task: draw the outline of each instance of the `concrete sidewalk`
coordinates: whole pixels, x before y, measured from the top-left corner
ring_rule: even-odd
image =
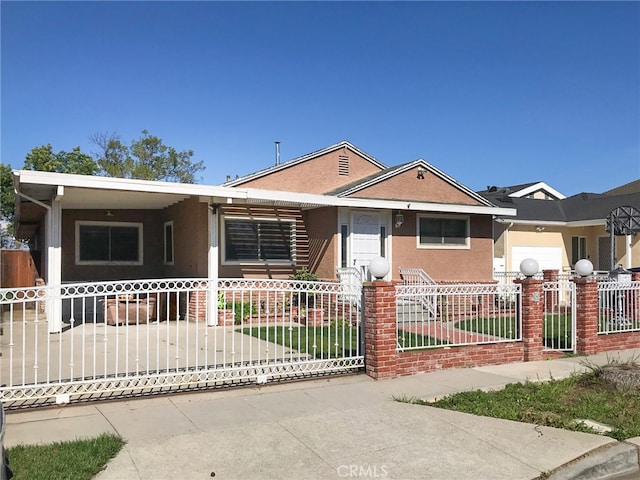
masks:
[[[394,397],[414,397],[428,399],[466,390],[502,388],[505,384],[528,380],[559,379],[586,369],[586,363],[605,364],[613,358],[622,361],[640,356],[640,349],[613,354],[443,371],[377,382],[364,375],[358,375],[220,391],[170,395],[21,412],[8,412],[5,445],[44,443],[94,436],[105,431],[120,434],[128,443],[97,478],[101,480],[146,479],[201,479],[214,477],[224,479],[328,479],[351,478],[425,479],[531,479],[558,469],[551,478],[604,478],[612,473],[638,472],[638,455],[636,445],[606,437],[477,416],[394,401]],[[585,457],[569,466],[565,465],[581,457]]]

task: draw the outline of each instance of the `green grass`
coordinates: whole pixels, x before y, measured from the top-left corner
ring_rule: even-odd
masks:
[[[335,322],[329,326],[299,326],[288,327],[288,325],[247,327],[237,330],[244,334],[282,345],[302,353],[311,353],[317,358],[335,358],[345,356],[357,355],[359,348],[357,327],[350,326],[347,322]],[[446,343],[437,339],[426,337],[402,330],[397,330],[398,342],[403,348],[442,345]]]
[[[291,327],[287,325],[247,327],[239,330],[244,334],[282,345],[302,353],[313,354],[315,358],[334,358],[349,355],[356,355],[359,348],[357,328],[343,322],[336,322],[329,326],[320,326],[316,327],[298,326]]]
[[[110,434],[102,434],[96,438],[40,445],[20,445],[8,449],[11,468],[14,474],[13,480],[88,480],[92,478],[105,468],[107,462],[117,454],[125,443],[120,437]]]
[[[503,390],[492,392],[473,391],[454,394],[433,402],[402,398],[396,400],[426,405],[479,415],[560,428],[576,431],[594,432],[582,424],[576,423],[576,419],[588,419],[611,426],[614,430],[606,435],[622,440],[640,435],[640,391],[630,389],[617,390],[599,377],[598,370],[594,369],[589,373],[573,376],[563,380],[538,383],[527,382],[507,385]]]
[[[463,320],[457,323],[457,328],[467,331],[471,331],[484,334],[489,335],[512,339],[516,339],[516,317],[512,316]],[[545,324],[543,332],[544,336],[544,343],[546,347],[551,348],[562,349],[571,347],[570,343],[572,339],[572,325],[571,314],[546,314],[544,320]]]
[[[446,345],[450,342],[435,338],[421,335],[414,332],[397,329],[397,340],[399,345],[403,348],[424,347],[424,348],[436,346]]]

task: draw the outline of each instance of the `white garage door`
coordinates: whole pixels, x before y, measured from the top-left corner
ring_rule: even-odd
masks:
[[[545,246],[546,247],[536,246],[514,246],[512,249],[511,266],[513,271],[519,271],[519,268],[521,261],[527,258],[533,258],[538,262],[540,270],[551,269],[562,270],[562,251],[561,247]]]

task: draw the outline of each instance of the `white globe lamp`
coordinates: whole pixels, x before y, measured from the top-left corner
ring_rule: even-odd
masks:
[[[520,264],[520,271],[525,277],[530,278],[537,274],[539,270],[539,265],[537,261],[532,258],[525,258]]]
[[[389,263],[386,258],[380,257],[375,257],[370,261],[369,266],[369,271],[374,278],[378,280],[383,279],[388,273],[390,268]]]
[[[593,265],[591,261],[587,259],[582,259],[577,261],[575,265],[575,271],[578,276],[583,277],[587,277],[593,273]]]

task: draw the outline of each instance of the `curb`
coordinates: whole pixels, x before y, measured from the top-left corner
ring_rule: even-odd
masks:
[[[606,445],[585,454],[545,475],[541,475],[538,479],[555,480],[604,480],[618,475],[629,474],[640,471],[640,457],[637,445],[626,442],[618,442]]]

